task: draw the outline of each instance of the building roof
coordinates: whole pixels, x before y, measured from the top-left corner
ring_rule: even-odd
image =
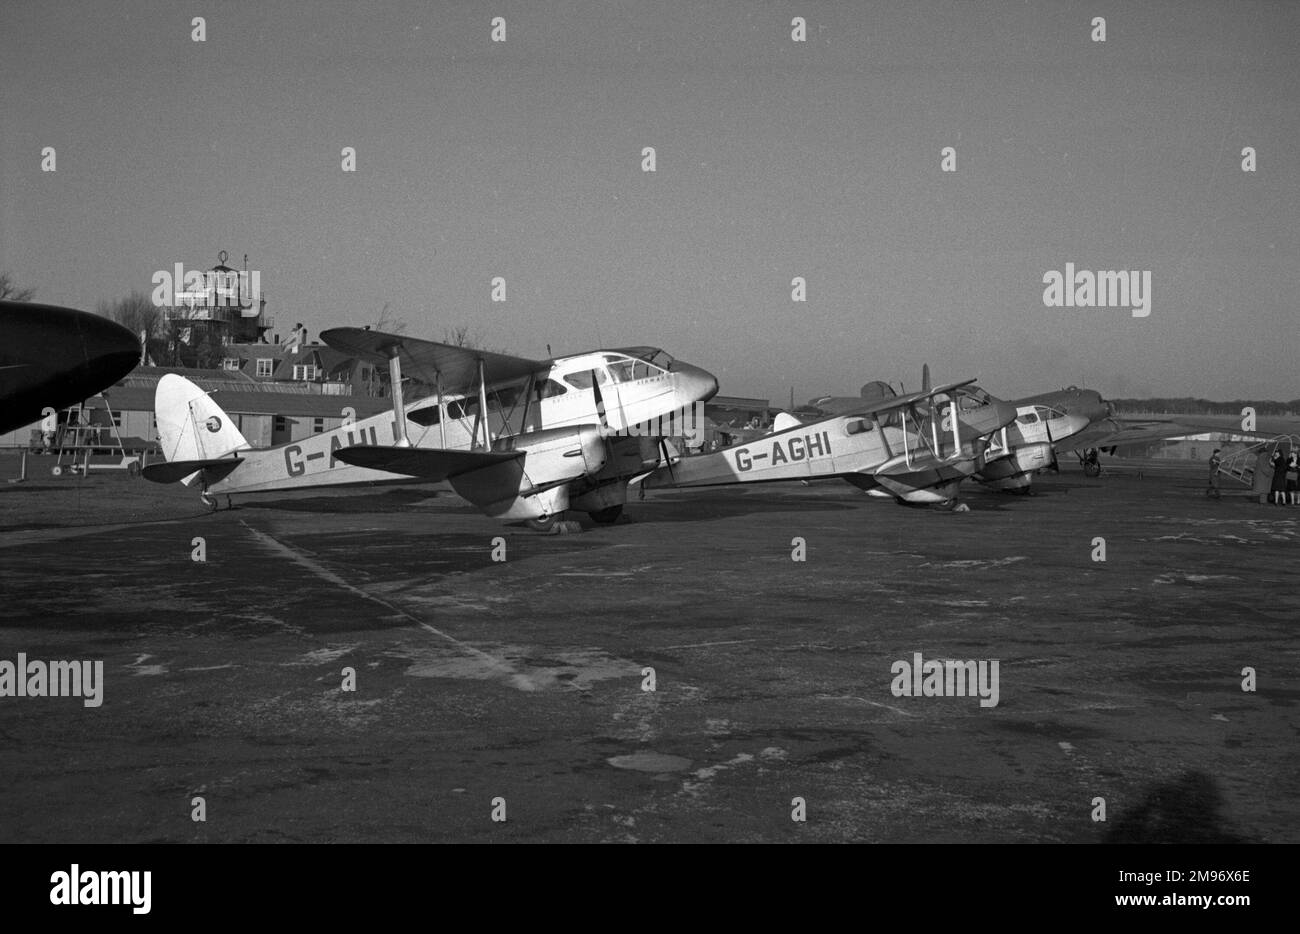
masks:
[[[351,407],[358,418],[365,418],[391,409],[391,400],[379,397],[325,394],[300,390],[306,387],[284,386],[288,391],[275,391],[279,386],[255,381],[211,380],[196,380],[196,384],[211,393],[214,401],[223,409],[233,414],[258,415],[276,415],[290,417],[342,417],[344,407]],[[157,370],[174,368],[139,368],[131,375],[136,378],[129,384],[126,379],[102,393],[114,411],[142,411],[153,412],[155,391],[161,372],[150,378],[140,378],[141,369]],[[99,404],[97,396],[86,400],[87,407],[97,408]],[[220,371],[198,371],[206,374]]]

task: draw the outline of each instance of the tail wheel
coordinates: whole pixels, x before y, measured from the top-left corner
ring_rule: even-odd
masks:
[[[599,524],[612,524],[617,521],[621,515],[623,508],[623,504],[618,504],[606,508],[589,512],[590,518],[595,522]]]

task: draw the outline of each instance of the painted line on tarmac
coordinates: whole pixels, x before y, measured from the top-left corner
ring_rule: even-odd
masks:
[[[305,568],[318,577],[360,597],[378,604],[410,621],[432,634],[448,642],[461,652],[476,659],[511,683],[514,687],[527,691],[536,690],[537,684],[518,672],[507,662],[467,644],[432,626],[404,609],[371,594],[353,585],[315,561],[269,535],[254,528],[241,518],[240,523],[263,545]]]

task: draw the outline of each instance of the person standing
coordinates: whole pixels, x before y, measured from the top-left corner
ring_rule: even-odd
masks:
[[[1209,460],[1209,487],[1206,495],[1217,499],[1222,497],[1218,484],[1218,475],[1221,462],[1220,453],[1221,449],[1215,448]]]
[[[1281,505],[1286,504],[1286,480],[1288,460],[1280,444],[1274,450],[1270,463],[1273,472],[1270,485],[1270,501]]]

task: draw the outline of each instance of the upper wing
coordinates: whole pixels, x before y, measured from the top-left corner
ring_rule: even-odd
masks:
[[[506,452],[477,451],[419,448],[404,448],[392,446],[358,446],[340,448],[334,455],[336,459],[351,465],[407,475],[426,481],[442,481],[476,469],[517,459],[523,456],[524,451]]]
[[[972,384],[977,380],[973,378],[922,391],[875,401],[863,399],[855,400],[850,397],[824,397],[808,405],[819,410],[821,420],[832,417],[863,416],[904,408],[916,402]]]
[[[409,375],[432,382],[435,374],[440,376],[444,391],[456,392],[478,384],[479,362],[483,363],[484,381],[489,384],[511,381],[548,368],[550,362],[519,357],[376,331],[346,327],[324,331],[320,336],[327,345],[343,353],[385,363],[394,355],[398,356],[403,368],[410,369]]]

